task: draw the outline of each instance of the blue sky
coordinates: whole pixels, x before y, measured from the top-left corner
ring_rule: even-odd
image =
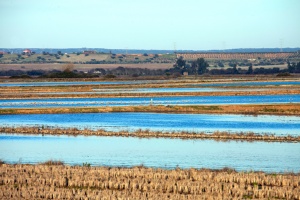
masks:
[[[272,48],[281,46],[286,47],[300,47],[300,0],[187,0],[183,1],[175,0],[88,0],[81,1],[70,0],[0,0],[0,22],[1,26],[0,37],[0,48],[68,48],[85,47],[90,48],[169,49],[188,50],[198,50],[244,48]]]

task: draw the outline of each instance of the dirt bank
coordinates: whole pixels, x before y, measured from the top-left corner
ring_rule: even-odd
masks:
[[[90,167],[55,165],[23,165],[19,164],[15,165],[2,164],[0,167],[0,198],[3,199],[76,199],[246,199],[250,198],[261,199],[300,199],[300,178],[299,174],[268,174],[261,172],[237,172],[229,169],[217,170],[213,170],[201,169],[203,170],[189,169],[185,170],[179,169],[170,170],[147,168],[142,167],[126,168]]]

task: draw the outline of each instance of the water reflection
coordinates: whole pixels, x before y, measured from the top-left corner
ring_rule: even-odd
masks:
[[[288,171],[299,172],[300,168],[299,162],[300,158],[300,145],[296,143],[235,142],[237,141],[223,142],[218,142],[210,140],[190,140],[168,139],[144,139],[130,138],[82,136],[75,137],[61,136],[32,136],[5,134],[0,135],[0,159],[10,163],[37,163],[46,161],[50,159],[63,161],[67,164],[76,165],[81,165],[86,162],[96,166],[124,166],[128,167],[142,164],[149,167],[174,168],[178,166],[182,168],[208,168],[219,169],[225,167],[231,167],[240,171],[255,170],[260,170],[268,172],[284,172]]]
[[[110,131],[132,130],[147,129],[157,131],[194,131],[210,133],[217,131],[239,132],[241,131],[245,132],[266,133],[270,133],[278,135],[300,135],[300,117],[296,116],[274,116],[262,115],[256,116],[234,115],[192,114],[176,114],[154,113],[76,113],[72,114],[46,114],[14,115],[0,115],[0,124],[10,126],[50,126],[87,128],[94,129],[104,129]]]

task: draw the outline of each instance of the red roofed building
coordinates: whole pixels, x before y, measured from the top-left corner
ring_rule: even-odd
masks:
[[[26,54],[31,54],[33,52],[29,49],[26,49],[22,52]]]
[[[6,52],[2,51],[0,51],[0,55],[8,54]]]

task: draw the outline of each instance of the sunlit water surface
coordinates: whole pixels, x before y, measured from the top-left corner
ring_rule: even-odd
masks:
[[[148,105],[214,105],[239,104],[249,104],[286,103],[300,103],[300,95],[256,95],[254,96],[184,96],[162,97],[125,97],[103,98],[62,98],[30,99],[4,99],[0,100],[0,108],[39,108],[46,107],[44,108],[55,107],[70,107],[113,106],[125,106]]]
[[[94,166],[122,166],[129,167],[142,164],[148,167],[175,168],[175,167],[186,168],[206,168],[219,169],[225,167],[229,167],[234,168],[240,171],[246,171],[250,170],[272,172],[288,172],[286,171],[300,172],[300,167],[299,163],[300,157],[300,145],[297,143],[286,143],[246,142],[238,142],[234,141],[226,142],[218,142],[211,140],[196,140],[162,139],[158,138],[150,139],[145,139],[114,137],[79,136],[75,137],[61,136],[43,136],[0,134],[0,159],[9,163],[37,163],[44,162],[48,160],[59,160],[71,165],[81,165],[84,163],[89,163]]]
[[[157,131],[191,131],[211,133],[215,131],[241,132],[268,133],[279,135],[300,135],[300,116],[277,116],[261,115],[257,116],[235,115],[223,114],[225,115],[207,114],[176,114],[154,113],[72,113],[70,114],[32,114],[28,115],[24,114],[16,115],[0,115],[0,124],[7,126],[47,126],[72,127],[98,129],[104,129],[110,131],[128,130],[132,131],[140,129],[147,129]]]

